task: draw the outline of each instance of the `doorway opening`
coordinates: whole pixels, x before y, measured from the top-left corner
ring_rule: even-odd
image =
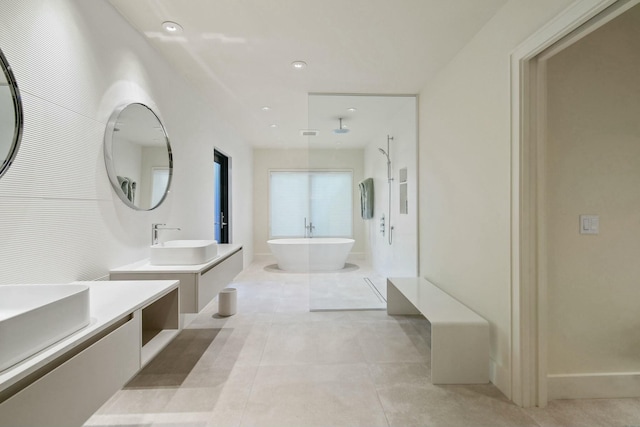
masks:
[[[606,383],[621,384],[619,375],[612,376],[550,375],[548,365],[549,329],[547,276],[548,272],[546,246],[547,226],[545,214],[547,206],[546,181],[546,167],[547,111],[546,62],[549,58],[577,42],[637,4],[640,0],[581,0],[574,3],[545,27],[525,41],[511,56],[512,110],[512,260],[512,358],[511,399],[521,406],[545,406],[550,398],[558,398],[556,391],[563,387],[567,390],[583,389],[597,390],[600,395],[583,397],[614,397],[615,390]]]
[[[214,149],[214,238],[219,243],[230,243],[230,232],[231,224],[230,205],[229,201],[230,195],[230,185],[229,172],[231,159],[219,150]]]

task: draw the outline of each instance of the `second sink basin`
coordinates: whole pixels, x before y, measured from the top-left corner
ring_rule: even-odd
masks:
[[[192,265],[205,263],[216,257],[218,252],[217,243],[215,240],[174,240],[150,246],[150,263],[153,265]]]

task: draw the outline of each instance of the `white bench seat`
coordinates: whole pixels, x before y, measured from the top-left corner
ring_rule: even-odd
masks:
[[[431,323],[431,379],[433,384],[483,384],[489,382],[489,322],[427,280],[422,278],[413,277],[409,278],[387,278],[387,311],[389,315],[402,315],[421,314]]]

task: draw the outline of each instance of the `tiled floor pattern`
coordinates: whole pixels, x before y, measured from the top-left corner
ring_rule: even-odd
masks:
[[[390,317],[383,311],[347,311],[309,312],[310,277],[302,274],[286,274],[264,270],[264,264],[255,263],[239,276],[234,284],[238,291],[238,314],[228,318],[217,317],[217,304],[210,304],[181,335],[122,390],[118,392],[87,422],[87,426],[445,426],[625,426],[640,425],[640,399],[552,401],[547,408],[521,409],[511,403],[492,385],[464,386],[435,386],[430,383],[428,323],[421,317]]]
[[[357,265],[348,263],[343,270],[337,272],[313,274],[307,279],[309,284],[309,311],[346,310],[386,310],[386,279],[380,276],[369,266],[362,262]]]

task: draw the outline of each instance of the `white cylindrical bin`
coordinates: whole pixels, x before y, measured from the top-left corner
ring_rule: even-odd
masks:
[[[218,307],[219,305],[218,314],[221,316],[230,316],[236,314],[237,308],[237,290],[234,288],[225,288],[219,293],[218,298]]]

